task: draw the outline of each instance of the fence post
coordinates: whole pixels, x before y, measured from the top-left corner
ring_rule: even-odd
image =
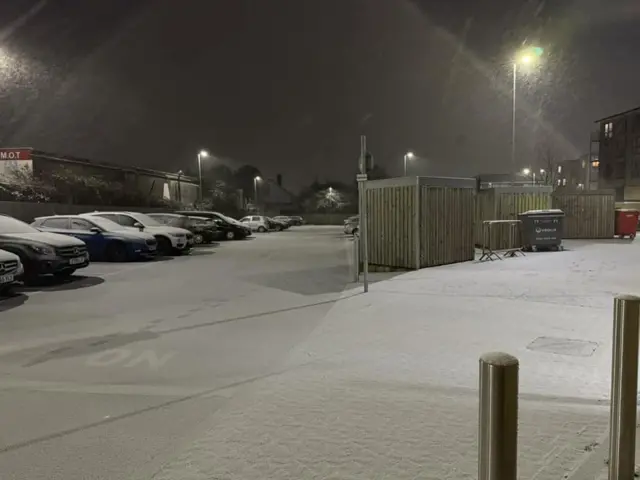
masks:
[[[359,234],[355,231],[353,238],[353,247],[354,269],[354,281],[357,282],[359,281],[360,267],[360,245]]]
[[[639,337],[640,331],[640,297],[629,295],[619,295],[614,300],[614,310],[612,356],[610,423],[609,456],[609,480],[625,480],[634,478],[635,462],[635,457],[637,402]]]
[[[518,380],[519,364],[518,359],[508,354],[500,352],[485,353],[480,357],[479,366],[479,424],[478,447],[478,480],[517,480],[517,442],[518,420]]]

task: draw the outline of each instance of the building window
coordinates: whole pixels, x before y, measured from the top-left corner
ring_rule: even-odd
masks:
[[[558,167],[558,173],[562,173],[562,167],[560,164]]]
[[[593,160],[591,164],[593,168],[598,168],[599,166],[599,161],[597,160],[594,161]]]
[[[566,186],[567,182],[567,180],[568,179],[564,178],[562,180],[562,185],[565,186]]]
[[[613,123],[611,122],[609,122],[604,124],[604,137],[607,138],[612,138],[613,136]]]

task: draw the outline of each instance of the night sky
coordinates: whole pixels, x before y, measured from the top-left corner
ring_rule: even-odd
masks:
[[[401,174],[403,153],[410,148],[420,157],[411,168],[414,174],[465,175],[504,172],[535,164],[540,147],[550,146],[559,158],[574,158],[588,151],[590,131],[596,118],[640,105],[640,68],[638,62],[640,3],[636,0],[97,0],[1,0],[0,5],[0,133],[2,146],[24,146],[103,161],[174,171],[195,166],[197,150],[206,148],[217,157],[207,161],[255,164],[266,175],[283,174],[285,186],[295,190],[314,179],[349,180],[356,171],[360,134],[367,134],[374,158],[392,174]],[[522,45],[538,45],[545,49],[540,65],[518,76],[517,165],[510,165],[512,57]]]

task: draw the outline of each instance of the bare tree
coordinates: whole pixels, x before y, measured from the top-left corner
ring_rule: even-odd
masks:
[[[558,171],[558,157],[556,152],[552,145],[546,141],[537,146],[536,150],[538,163],[545,173],[541,177],[542,182],[546,185],[557,187]]]

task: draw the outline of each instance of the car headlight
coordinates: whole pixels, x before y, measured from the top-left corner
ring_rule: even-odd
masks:
[[[50,256],[51,256],[55,255],[55,251],[53,248],[46,246],[30,245],[29,247],[35,252],[41,255]]]

